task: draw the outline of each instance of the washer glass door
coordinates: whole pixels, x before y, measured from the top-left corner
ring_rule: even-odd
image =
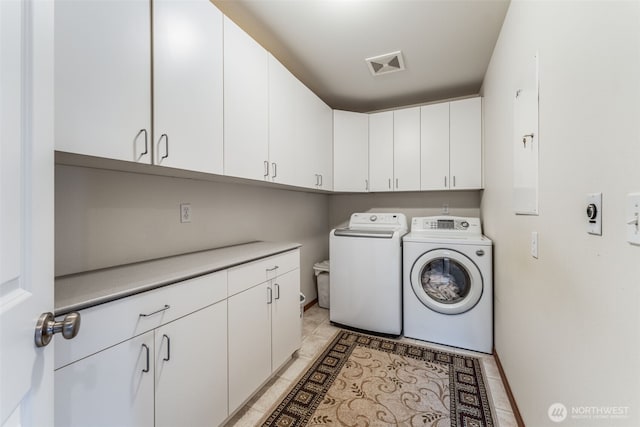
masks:
[[[448,249],[435,249],[424,254],[414,263],[411,273],[411,282],[414,292],[420,301],[432,310],[445,314],[458,314],[468,311],[476,305],[482,295],[483,287],[482,277],[476,264],[463,254],[457,251]]]

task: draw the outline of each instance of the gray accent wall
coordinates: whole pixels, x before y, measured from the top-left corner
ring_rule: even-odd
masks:
[[[73,166],[56,165],[55,178],[55,275],[62,275],[200,250],[259,240],[278,242],[296,242],[301,244],[301,289],[309,301],[317,297],[312,267],[314,263],[328,258],[328,195],[262,187],[244,184],[233,184],[114,171]],[[192,223],[180,223],[179,203],[190,203],[192,207]]]

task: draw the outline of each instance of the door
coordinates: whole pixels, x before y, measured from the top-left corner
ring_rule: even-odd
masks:
[[[56,150],[120,160],[151,163],[151,56],[150,5],[149,1],[71,0],[54,1],[55,15],[55,144]]]
[[[393,142],[394,152],[394,177],[395,181],[394,186],[394,191],[416,191],[420,189],[420,107],[411,108],[393,111],[394,120],[394,124],[393,128],[394,132]]]
[[[483,282],[481,273],[475,263],[465,255],[452,249],[435,249],[420,256],[414,264],[411,270],[411,286],[417,298],[428,308],[442,314],[461,314],[473,308],[481,298],[483,291]]]
[[[421,107],[421,190],[439,190],[449,188],[450,181],[449,174],[449,103],[443,103],[430,105]]]
[[[37,349],[34,344],[34,330],[39,314],[53,310],[53,177],[54,158],[53,153],[53,2],[19,0],[21,1],[0,1],[0,90],[1,95],[0,122],[0,364],[0,425],[49,426],[53,419],[53,345]]]
[[[272,288],[273,292],[272,317],[272,371],[278,369],[284,362],[288,360],[295,351],[300,348],[301,342],[300,299],[300,270],[296,269],[280,276],[273,280]]]
[[[114,426],[147,427],[154,427],[154,332],[148,332],[61,368],[55,371],[55,427],[110,427]]]
[[[450,102],[450,172],[451,180],[450,189],[476,189],[482,187],[482,134],[481,111],[481,97]]]
[[[342,191],[363,192],[369,190],[368,179],[368,114],[350,112],[346,111],[334,110],[334,187],[334,191]]]
[[[224,17],[223,23],[224,31],[224,59],[223,63],[224,73],[224,174],[232,176],[260,180],[271,180],[268,168],[268,52],[228,18]]]
[[[155,360],[155,427],[196,426],[219,426],[227,417],[227,301],[225,300],[169,323],[155,330],[156,355]]]
[[[178,1],[174,0],[153,0],[154,121],[155,164],[196,171],[219,174],[223,171],[223,15],[209,0]]]
[[[271,375],[271,315],[272,293],[267,281],[237,294],[228,299],[228,335],[229,359],[228,363],[229,373],[229,413],[234,411]]]
[[[385,112],[370,114],[369,119],[369,169],[370,191],[377,192],[393,191],[394,183],[394,111]]]

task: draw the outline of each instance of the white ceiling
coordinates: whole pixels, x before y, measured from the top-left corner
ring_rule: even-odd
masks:
[[[251,35],[285,65],[290,71],[333,108],[365,112],[476,94],[478,93],[509,4],[509,0],[212,0],[222,11]],[[364,59],[398,50],[403,52],[406,70],[373,77]]]

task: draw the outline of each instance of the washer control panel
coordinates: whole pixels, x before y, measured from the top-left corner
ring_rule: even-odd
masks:
[[[405,214],[395,213],[355,213],[350,216],[349,228],[354,229],[362,228],[363,227],[368,228],[372,227],[388,229],[407,229],[407,224]]]
[[[425,231],[438,233],[457,234],[482,234],[479,218],[456,217],[450,216],[434,216],[432,217],[413,217],[412,222],[411,231]]]

